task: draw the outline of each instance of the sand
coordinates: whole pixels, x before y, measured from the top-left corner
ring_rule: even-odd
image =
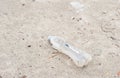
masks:
[[[119,78],[120,76],[120,20],[120,0],[75,0],[76,1],[83,5],[82,10],[78,8],[73,7],[70,3],[74,0],[0,0],[0,78]],[[48,42],[48,36],[52,35],[62,37],[71,44],[78,48],[87,52],[92,55],[93,59],[87,66],[83,68],[77,67],[69,57],[53,49]]]

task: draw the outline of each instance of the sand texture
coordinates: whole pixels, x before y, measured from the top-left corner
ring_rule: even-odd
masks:
[[[120,0],[0,0],[0,78],[120,78]],[[53,49],[48,42],[48,37],[50,35],[62,37],[72,45],[78,48],[87,52],[92,55],[93,59],[87,66],[83,68],[77,67],[69,57]],[[74,1],[80,3],[74,5]],[[80,5],[81,6],[75,6]]]

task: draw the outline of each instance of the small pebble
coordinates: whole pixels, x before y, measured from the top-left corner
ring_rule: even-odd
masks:
[[[101,65],[101,63],[97,64],[100,65]]]
[[[23,37],[22,40],[25,40]]]
[[[74,20],[76,18],[74,17],[71,19]]]
[[[28,45],[28,47],[31,47],[31,45]]]
[[[39,47],[42,47],[40,44]]]
[[[25,6],[25,4],[22,4],[22,6]]]
[[[50,67],[53,68],[55,67]]]
[[[82,20],[82,18],[79,18],[79,20]]]
[[[104,14],[106,14],[106,12],[101,12]]]

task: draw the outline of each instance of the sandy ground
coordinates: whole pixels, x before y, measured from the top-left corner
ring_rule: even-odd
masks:
[[[74,0],[0,0],[0,78],[119,78],[120,76],[120,0],[75,0],[84,5],[84,10],[77,13],[75,8],[69,4]],[[70,43],[78,48],[83,50],[89,53],[93,56],[93,60],[86,67],[82,68],[77,67],[70,58],[65,55],[58,52],[51,47],[48,42],[46,38],[50,35],[54,35],[62,37]]]

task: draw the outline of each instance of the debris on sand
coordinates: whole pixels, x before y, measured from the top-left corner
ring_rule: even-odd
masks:
[[[78,67],[83,67],[87,65],[92,59],[91,55],[81,50],[79,50],[75,48],[69,44],[65,42],[65,40],[59,37],[55,36],[49,36],[48,39],[50,43],[54,49],[58,50],[58,51],[63,53],[70,57]]]

